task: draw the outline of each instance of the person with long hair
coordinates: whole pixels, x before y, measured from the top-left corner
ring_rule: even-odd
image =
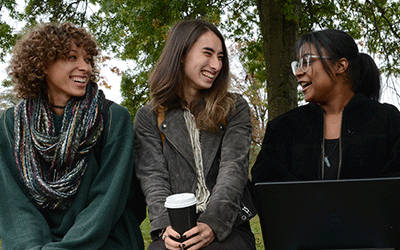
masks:
[[[379,103],[380,91],[380,72],[373,59],[367,54],[359,52],[358,47],[353,38],[346,32],[333,29],[327,29],[306,34],[301,37],[296,48],[297,61],[292,62],[293,73],[297,79],[308,104],[296,108],[276,118],[268,123],[266,132],[261,150],[252,169],[253,182],[286,181],[332,180],[343,179],[358,179],[400,176],[400,113],[397,108],[392,105]]]
[[[163,51],[150,77],[149,84],[152,101],[137,112],[134,124],[136,161],[136,172],[146,197],[151,225],[151,235],[153,240],[148,249],[255,249],[255,240],[249,224],[249,219],[255,214],[247,186],[249,166],[249,152],[252,135],[252,129],[249,106],[242,96],[229,92],[230,76],[228,55],[223,36],[214,25],[204,20],[197,19],[181,21],[174,25],[170,31]],[[193,193],[197,199],[197,226],[180,235],[172,229],[164,203],[167,196],[178,193]],[[175,241],[172,237],[179,238],[181,242]]]
[[[99,51],[95,38],[83,28],[76,27],[70,23],[54,24],[48,23],[35,25],[19,40],[14,48],[8,72],[22,101],[2,113],[0,120],[0,234],[3,249],[72,249],[76,250],[99,249],[143,249],[144,245],[138,222],[127,202],[135,191],[131,187],[134,174],[134,137],[132,120],[128,111],[124,108],[107,100],[95,81],[98,74],[96,61]],[[111,106],[104,108],[107,101]]]

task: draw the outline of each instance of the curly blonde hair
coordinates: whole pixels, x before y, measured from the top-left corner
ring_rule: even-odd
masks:
[[[92,57],[91,63],[92,69],[91,80],[96,81],[98,72],[95,58],[99,55],[99,50],[96,41],[93,36],[87,32],[85,28],[77,27],[70,23],[55,24],[51,23],[43,24],[39,24],[35,26],[30,30],[18,41],[13,50],[13,54],[8,69],[8,73],[15,85],[18,97],[25,99],[34,98],[47,93],[47,85],[45,81],[45,77],[44,70],[58,59],[66,60],[70,52],[72,44],[82,48]]]

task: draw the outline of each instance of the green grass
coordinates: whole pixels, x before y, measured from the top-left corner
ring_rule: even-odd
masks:
[[[261,227],[259,222],[259,218],[257,214],[255,217],[250,220],[250,222],[251,228],[255,236],[256,244],[256,249],[259,250],[265,250],[265,249],[262,236]]]
[[[258,215],[256,216],[250,220],[251,228],[255,236],[256,240],[256,249],[259,250],[265,250],[262,237],[261,228],[259,223],[259,219]],[[150,234],[150,224],[148,216],[142,223],[140,227],[141,229],[145,245],[146,250],[151,241]]]
[[[140,226],[141,231],[142,233],[145,246],[145,248],[146,250],[148,246],[151,242],[150,233],[150,226],[149,217],[147,216],[145,220],[144,220]]]
[[[260,227],[258,215],[257,216],[256,216],[250,221],[251,227],[256,239],[256,249],[259,250],[265,250],[262,238],[261,227]],[[151,242],[150,233],[150,227],[149,218],[147,217],[140,226],[144,240],[145,245],[145,249],[147,249],[147,247],[150,243]],[[0,241],[0,250],[1,250],[1,239]]]

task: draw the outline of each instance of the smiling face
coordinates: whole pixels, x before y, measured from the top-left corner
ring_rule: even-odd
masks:
[[[72,97],[80,97],[84,95],[86,91],[86,87],[90,79],[90,75],[92,74],[92,68],[91,63],[92,57],[86,53],[84,49],[73,44],[70,52],[66,59],[58,59],[52,64],[44,70],[46,82],[48,88],[49,100],[52,105],[65,106]]]
[[[211,88],[215,79],[218,75],[223,65],[222,61],[224,54],[221,41],[216,34],[211,31],[208,31],[200,36],[190,49],[184,59],[184,74],[185,82],[184,88],[185,100],[189,103],[198,96],[201,90]]]
[[[302,89],[304,95],[304,99],[308,102],[319,103],[324,103],[329,102],[333,96],[337,94],[336,88],[337,86],[334,79],[328,74],[322,64],[321,59],[317,53],[315,47],[312,45],[305,44],[301,49],[300,57],[299,60],[301,60],[308,55],[312,55],[309,61],[308,71],[304,72],[299,68],[295,75]],[[320,56],[328,56],[324,54]],[[329,59],[327,59],[328,65],[329,63]],[[303,64],[307,62],[304,60]]]

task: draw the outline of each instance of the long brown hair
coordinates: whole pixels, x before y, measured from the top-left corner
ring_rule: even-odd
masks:
[[[167,110],[181,107],[186,104],[183,98],[184,74],[182,62],[190,49],[200,36],[211,30],[221,40],[223,51],[222,67],[211,88],[200,91],[200,97],[192,102],[189,108],[196,118],[196,124],[199,129],[214,131],[218,128],[218,123],[222,121],[229,113],[235,101],[235,97],[232,93],[228,92],[230,85],[230,77],[229,62],[224,38],[214,25],[206,21],[199,19],[181,21],[175,24],[170,31],[169,35],[162,53],[155,68],[152,73],[149,80],[150,92],[152,98],[150,104],[153,110],[158,110],[161,106]]]

